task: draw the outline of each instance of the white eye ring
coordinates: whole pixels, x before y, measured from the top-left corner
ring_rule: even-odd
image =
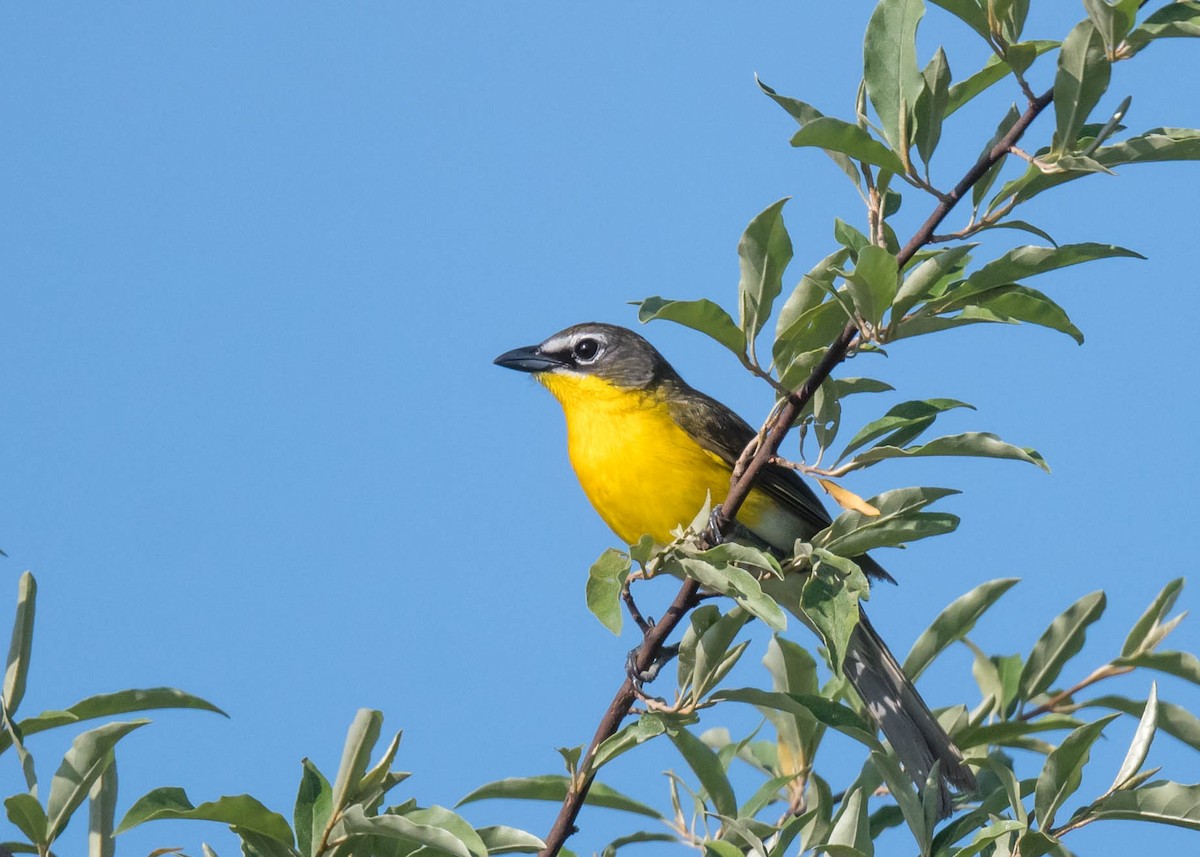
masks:
[[[572,348],[572,354],[576,361],[580,363],[590,363],[594,361],[601,351],[601,344],[598,339],[591,337],[584,337],[577,341]]]

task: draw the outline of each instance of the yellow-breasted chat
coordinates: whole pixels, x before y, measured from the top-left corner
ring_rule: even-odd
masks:
[[[733,465],[756,432],[729,408],[689,386],[649,342],[631,330],[603,323],[584,323],[567,328],[539,344],[509,351],[494,360],[498,365],[530,373],[557,398],[566,417],[569,457],[583,490],[602,519],[625,543],[634,544],[647,534],[663,546],[673,541],[672,530],[690,523],[708,498],[720,504],[728,492]],[[844,673],[919,788],[924,787],[935,760],[939,762],[942,814],[950,810],[950,787],[970,792],[975,786],[974,775],[862,611],[844,658]],[[791,552],[797,539],[807,539],[831,523],[830,515],[808,484],[792,469],[771,464],[763,470],[737,515],[738,529],[784,556]],[[868,577],[893,581],[886,571],[868,555],[853,558]]]

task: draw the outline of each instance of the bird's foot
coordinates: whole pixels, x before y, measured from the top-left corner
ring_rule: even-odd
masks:
[[[639,690],[643,684],[652,682],[656,679],[662,668],[678,655],[679,645],[662,646],[655,658],[645,670],[639,670],[637,662],[642,646],[635,647],[629,651],[626,661],[626,674],[631,681]]]

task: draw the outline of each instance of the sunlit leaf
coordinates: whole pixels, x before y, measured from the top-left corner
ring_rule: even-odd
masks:
[[[1058,676],[1065,664],[1081,650],[1089,626],[1100,618],[1106,606],[1105,592],[1097,591],[1083,597],[1054,619],[1033,647],[1021,676],[1021,694],[1023,699],[1028,699],[1047,690]]]
[[[867,95],[878,116],[885,135],[895,149],[907,148],[912,141],[901,138],[900,127],[909,124],[908,116],[902,114],[912,110],[922,90],[922,77],[916,59],[916,30],[925,11],[924,0],[879,0],[869,20],[865,32],[863,74]]]
[[[1018,447],[1003,441],[992,433],[968,432],[936,438],[922,445],[903,448],[888,446],[877,446],[856,455],[845,467],[851,469],[857,469],[876,462],[890,459],[937,456],[965,456],[1016,460],[1033,464],[1049,473],[1049,468],[1040,454],[1035,449]]]
[[[1059,54],[1058,70],[1054,85],[1054,103],[1057,125],[1055,133],[1053,150],[1057,153],[1073,151],[1081,128],[1107,88],[1111,72],[1111,65],[1106,54],[1103,38],[1089,19],[1075,25],[1064,41]]]
[[[1091,748],[1105,727],[1119,715],[1113,714],[1077,728],[1065,738],[1060,746],[1050,753],[1039,776],[1035,796],[1035,810],[1040,829],[1051,829],[1057,812],[1065,800],[1077,790],[1082,780],[1082,770],[1089,760]]]
[[[137,800],[126,813],[116,832],[120,834],[148,821],[162,819],[192,819],[218,822],[256,832],[289,846],[293,843],[292,832],[285,819],[249,795],[226,796],[193,807],[183,788],[163,787],[152,791]]]
[[[35,578],[29,571],[24,571],[19,579],[17,603],[2,690],[3,698],[8,717],[13,718],[24,696],[30,660],[36,607],[37,586]]]
[[[671,300],[655,296],[634,303],[639,307],[638,320],[644,323],[657,319],[666,319],[704,333],[724,346],[737,355],[742,355],[746,348],[745,336],[729,314],[721,307],[708,299],[688,300]]]
[[[983,583],[956,599],[943,609],[930,625],[916,640],[904,661],[903,668],[911,680],[915,681],[941,652],[953,643],[961,639],[972,630],[979,618],[1006,592],[1018,582],[1020,578],[1003,578]]]
[[[1184,584],[1184,578],[1180,577],[1167,583],[1131,629],[1121,649],[1121,657],[1129,657],[1154,646],[1147,646],[1153,639],[1154,630],[1160,626],[1167,613],[1172,609]]]
[[[332,810],[332,788],[328,781],[312,762],[306,758],[302,760],[302,775],[294,807],[294,824],[298,850],[306,857],[314,852],[314,844],[319,842],[329,820]]]
[[[879,438],[885,438],[877,445],[902,446],[915,439],[932,424],[939,415],[948,411],[960,408],[974,409],[974,405],[954,399],[936,397],[935,399],[908,401],[893,406],[884,416],[865,425],[857,432],[836,460],[841,461],[854,451]]]
[[[147,724],[148,720],[112,723],[90,730],[76,737],[67,751],[51,782],[46,808],[46,814],[49,822],[48,835],[50,840],[56,839],[66,826],[72,815],[87,797],[93,785],[113,760],[112,749],[125,735]]]
[[[1110,792],[1123,787],[1140,771],[1146,759],[1157,728],[1158,709],[1157,686],[1153,683],[1142,715],[1126,755],[1109,791]]]
[[[1176,1],[1162,6],[1149,15],[1142,24],[1132,31],[1126,41],[1131,56],[1146,47],[1151,41],[1163,38],[1200,37],[1200,3],[1189,0]]]
[[[631,569],[631,559],[627,553],[609,547],[590,567],[586,590],[586,600],[588,608],[604,626],[617,635],[622,631],[623,617],[620,600],[622,587]]]
[[[717,813],[726,817],[733,818],[737,816],[737,803],[735,795],[724,768],[717,755],[698,738],[683,727],[668,730],[668,736],[698,779]]]
[[[485,799],[504,799],[541,800],[561,803],[567,795],[571,783],[567,777],[558,775],[544,775],[540,776],[503,779],[486,784],[474,790],[460,800],[457,806]],[[589,790],[585,803],[624,811],[656,819],[662,817],[655,809],[630,798],[599,782],[594,782]]]
[[[782,276],[793,255],[792,244],[783,221],[782,209],[788,199],[784,198],[771,205],[752,220],[744,232],[738,245],[740,275],[739,286],[740,327],[747,342],[752,342],[764,325],[771,313],[774,302],[782,290]]]
[[[790,143],[795,147],[815,147],[842,153],[848,156],[899,174],[904,172],[903,164],[897,155],[860,127],[832,117],[821,117],[807,124],[793,135]]]
[[[519,829],[505,826],[497,825],[477,829],[477,833],[484,843],[489,854],[524,853],[536,853],[545,847],[544,841],[534,835]]]
[[[1193,830],[1200,830],[1200,784],[1188,785],[1159,780],[1134,790],[1119,790],[1097,801],[1088,808],[1087,816],[1097,819],[1119,819],[1167,824]]]

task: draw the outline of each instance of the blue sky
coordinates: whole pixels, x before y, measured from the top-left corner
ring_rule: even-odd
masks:
[[[586,319],[636,324],[629,301],[655,294],[734,301],[737,237],[755,213],[785,195],[799,273],[832,249],[832,217],[864,222],[854,191],[820,154],[788,147],[793,122],[757,90],[753,76],[836,115],[851,112],[869,4],[618,4],[7,4],[0,11],[1,400],[5,416],[0,456],[0,615],[8,614],[20,571],[32,568],[42,588],[26,714],[118,688],[170,684],[209,698],[232,716],[164,712],[120,747],[121,808],[155,785],[183,785],[195,801],[246,790],[288,815],[304,755],[332,775],[354,710],[376,706],[405,737],[398,764],[417,773],[397,794],[448,805],[489,779],[559,770],[555,747],[586,742],[617,684],[632,637],[614,639],[583,608],[586,567],[613,539],[587,505],[568,467],[557,405],[527,379],[491,366],[494,355]],[[1025,577],[973,637],[990,652],[1026,651],[1052,617],[1086,591],[1108,589],[1111,604],[1075,668],[1102,664],[1163,583],[1193,570],[1195,378],[1187,325],[1200,307],[1194,284],[1195,165],[1131,167],[1045,196],[1026,213],[1061,241],[1108,240],[1149,256],[1068,269],[1039,281],[1089,337],[1084,347],[1042,329],[975,329],[896,346],[888,359],[844,370],[888,379],[903,398],[958,397],[979,407],[947,418],[947,430],[985,429],[1041,450],[1055,472],[1002,462],[923,462],[879,466],[847,486],[864,495],[910,483],[963,488],[944,508],[964,517],[958,533],[880,557],[903,585],[876,591],[874,621],[901,654],[945,603],[985,579]],[[1132,93],[1129,127],[1200,126],[1194,44],[1161,42],[1117,69],[1105,107]],[[758,421],[771,395],[702,337],[660,322],[644,330],[690,381]],[[1018,93],[1012,88],[956,115],[939,178],[951,185]],[[983,59],[973,35],[934,8],[921,33],[922,58],[944,42],[957,79]],[[152,825],[125,836],[120,854],[207,841],[233,854],[232,838],[218,826]],[[663,747],[604,773],[611,783],[665,807],[661,770],[680,763]],[[964,648],[921,682],[933,705],[975,698]],[[1082,853],[1150,834],[1167,849],[1188,834],[1122,824],[1071,834]],[[467,809],[471,820],[547,830],[554,808],[484,804]],[[586,815],[575,848],[596,849],[633,823],[600,810]],[[1175,780],[1196,779],[1192,752],[1163,734],[1151,757]],[[1072,4],[1048,4],[1029,34],[1059,38],[1083,12]],[[1096,782],[1113,775],[1134,725],[1124,722],[1098,754]],[[47,779],[69,737],[47,736],[32,746]],[[929,208],[912,193],[895,225],[903,237]],[[1162,696],[1196,710],[1197,688],[1164,679]],[[5,796],[22,788],[15,757],[0,769]],[[1200,631],[1185,622],[1175,647],[1200,649]],[[1048,141],[1053,121],[1040,121],[1027,147]],[[871,402],[850,418],[870,420],[886,406]],[[1144,697],[1144,678],[1118,689]]]

